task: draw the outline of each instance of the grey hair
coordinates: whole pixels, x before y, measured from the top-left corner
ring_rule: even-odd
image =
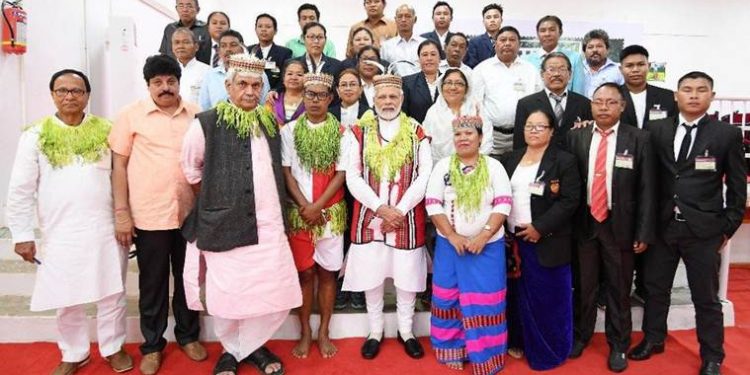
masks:
[[[410,11],[411,15],[416,17],[416,13],[414,8],[410,5],[407,4],[403,4],[399,6],[396,9],[395,13],[398,14],[399,11],[404,8]]]
[[[196,37],[194,32],[188,28],[186,27],[179,27],[174,31],[173,35],[178,33],[185,34],[189,35],[193,43],[196,44],[198,43],[197,37]]]

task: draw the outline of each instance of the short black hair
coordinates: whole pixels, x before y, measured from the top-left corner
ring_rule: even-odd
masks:
[[[495,9],[493,10],[498,10],[501,16],[503,15],[503,9],[501,5],[496,3],[492,3],[487,5],[482,9],[482,16],[483,16],[489,11]]]
[[[284,75],[285,77],[286,72],[291,65],[299,65],[302,69],[304,73],[307,69],[306,64],[303,62],[299,60],[295,59],[289,59],[287,60],[286,60],[281,69],[281,87],[280,92],[286,92],[287,89],[284,84],[283,81]]]
[[[600,29],[595,29],[588,32],[584,37],[582,43],[582,47],[585,52],[586,47],[588,43],[595,39],[599,39],[603,41],[607,49],[611,48],[610,47],[610,42],[608,33],[604,30]]]
[[[451,41],[454,37],[460,37],[464,39],[468,46],[468,38],[465,33],[460,32],[456,32],[448,36],[448,37],[445,42],[446,47]]]
[[[631,45],[626,47],[620,52],[619,57],[620,61],[631,55],[644,55],[648,60],[649,56],[648,50],[644,47],[640,45]]]
[[[240,43],[244,46],[244,39],[241,34],[237,31],[232,29],[229,29],[225,31],[219,36],[219,43],[223,38],[228,36],[237,38]]]
[[[309,29],[315,27],[319,27],[323,30],[324,34],[324,36],[327,36],[327,31],[325,27],[325,26],[318,22],[310,22],[306,24],[305,25],[302,30],[302,36],[306,36]]]
[[[215,16],[216,15],[223,15],[227,20],[227,24],[231,29],[231,21],[228,15],[225,13],[221,11],[215,11],[211,13],[210,13],[207,19],[206,23],[209,24],[210,24],[211,18]]]
[[[380,59],[380,50],[376,47],[372,45],[368,45],[362,47],[357,54],[357,60],[361,59],[362,54],[366,51],[371,51],[375,53],[379,61]]]
[[[621,91],[621,89],[619,85],[613,82],[605,82],[597,87],[592,94],[592,98],[600,89],[605,88],[611,88],[618,92],[621,101],[625,99]]]
[[[560,18],[554,15],[546,15],[539,20],[536,25],[536,31],[538,32],[539,29],[542,23],[549,21],[556,23],[559,29],[561,35],[563,32],[563,24]]]
[[[453,9],[447,2],[443,1],[437,1],[433,7],[432,12],[433,16],[434,14],[436,9],[441,6],[444,6],[448,8],[450,12],[450,15],[453,16]]]
[[[713,89],[714,83],[714,82],[713,78],[704,72],[700,71],[693,71],[684,75],[678,80],[678,84],[677,87],[679,88],[684,80],[689,79],[705,79],[709,82],[711,89]]]
[[[422,49],[427,46],[429,45],[433,45],[438,51],[439,52],[441,51],[441,47],[440,47],[439,43],[431,39],[426,39],[420,43],[418,47],[418,52],[417,50],[418,55],[421,54]]]
[[[543,59],[541,65],[541,71],[544,72],[546,65],[547,61],[552,58],[563,58],[565,61],[567,65],[568,70],[572,72],[572,65],[570,60],[568,56],[565,54],[561,52],[551,52],[546,55]]]
[[[505,32],[512,32],[516,34],[520,42],[521,35],[520,37],[520,33],[515,27],[511,26],[505,26],[501,28],[500,29],[497,35],[499,36],[501,34]]]
[[[70,74],[75,75],[81,78],[84,82],[86,92],[89,93],[91,92],[91,86],[88,77],[82,72],[77,70],[71,69],[63,69],[53,74],[51,78],[49,83],[49,87],[50,91],[54,91],[54,85],[57,79],[64,75]]]
[[[143,74],[145,80],[148,84],[151,78],[162,75],[175,76],[179,82],[181,75],[181,67],[175,58],[164,54],[154,55],[147,58],[143,68]]]
[[[317,6],[313,4],[308,3],[304,3],[297,9],[298,21],[301,16],[301,12],[305,10],[313,10],[316,16],[316,20],[320,20],[320,12]]]
[[[276,18],[267,13],[261,13],[256,17],[255,24],[257,27],[258,21],[262,18],[266,18],[270,19],[273,25],[274,31],[277,31],[277,22]]]
[[[556,122],[552,114],[547,111],[540,108],[531,111],[528,115],[525,121],[528,121],[528,118],[532,115],[538,113],[542,114],[547,120],[549,124],[548,128],[552,128],[554,132]]]

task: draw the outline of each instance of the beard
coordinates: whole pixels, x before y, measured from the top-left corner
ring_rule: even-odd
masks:
[[[399,115],[400,111],[399,109],[385,109],[379,108],[376,106],[375,108],[376,112],[381,119],[386,120],[393,120]]]

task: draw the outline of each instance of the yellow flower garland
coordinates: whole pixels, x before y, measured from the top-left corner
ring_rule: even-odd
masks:
[[[383,171],[386,170],[387,177],[387,181],[393,181],[396,175],[403,166],[413,160],[413,144],[417,141],[410,118],[405,113],[400,113],[399,118],[399,128],[398,132],[392,141],[385,146],[382,146],[379,140],[379,128],[378,121],[371,109],[364,114],[359,121],[359,125],[365,132],[365,147],[364,158],[367,166],[377,181],[382,181],[383,175]]]

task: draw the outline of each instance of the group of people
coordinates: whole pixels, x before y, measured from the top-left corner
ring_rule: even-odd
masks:
[[[296,307],[302,331],[292,356],[307,358],[316,340],[321,357],[332,358],[338,351],[330,336],[333,308],[351,302],[367,309],[369,332],[360,351],[366,360],[377,357],[384,335],[385,280],[394,280],[398,337],[408,357],[423,358],[424,350],[412,331],[417,294],[431,289],[430,339],[437,361],[460,371],[469,362],[474,374],[496,374],[503,369],[507,355],[526,359],[533,370],[548,370],[581,356],[593,334],[598,290],[605,296],[609,370],[623,372],[630,360],[643,360],[664,351],[671,287],[678,261],[684,260],[695,310],[703,374],[719,374],[723,357],[723,317],[718,294],[719,252],[739,226],[744,212],[746,167],[740,130],[707,115],[714,96],[712,77],[700,71],[684,74],[675,92],[647,85],[648,51],[637,44],[622,49],[619,66],[607,58],[607,32],[595,29],[583,39],[584,56],[558,48],[563,23],[555,16],[544,16],[536,26],[542,49],[525,60],[519,56],[519,31],[502,23],[503,8],[491,3],[481,12],[487,33],[471,38],[449,31],[453,8],[441,1],[432,8],[436,29],[421,39],[413,34],[416,13],[408,4],[397,7],[395,23],[383,17],[384,0],[364,0],[368,18],[351,28],[346,61],[335,60],[316,6],[306,3],[297,11],[302,33],[283,48],[273,43],[277,19],[265,13],[255,18],[259,44],[247,47],[222,11],[210,14],[207,25],[197,20],[198,0],[176,0],[180,21],[166,27],[160,55],[148,57],[142,70],[149,96],[122,109],[113,122],[84,112],[93,89],[85,73],[67,68],[52,75],[49,86],[57,112],[24,129],[10,180],[7,217],[17,254],[39,266],[31,310],[57,309],[61,362],[53,374],[71,374],[90,361],[85,304],[96,303],[99,351],[117,373],[134,368],[133,358],[121,348],[125,339],[125,275],[129,248],[134,245],[139,271],[139,310],[142,335],[140,372],[154,375],[162,365],[170,297],[170,269],[174,285],[171,301],[177,343],[192,361],[206,360],[207,352],[199,341],[201,309],[212,315],[214,332],[224,349],[212,373],[235,374],[243,363],[270,375],[285,373],[281,359],[264,346]],[[635,270],[637,295],[645,300],[644,340],[631,349],[630,297]],[[321,320],[317,334],[312,330],[310,318],[316,300]],[[35,212],[42,235],[40,254],[34,243]]]

